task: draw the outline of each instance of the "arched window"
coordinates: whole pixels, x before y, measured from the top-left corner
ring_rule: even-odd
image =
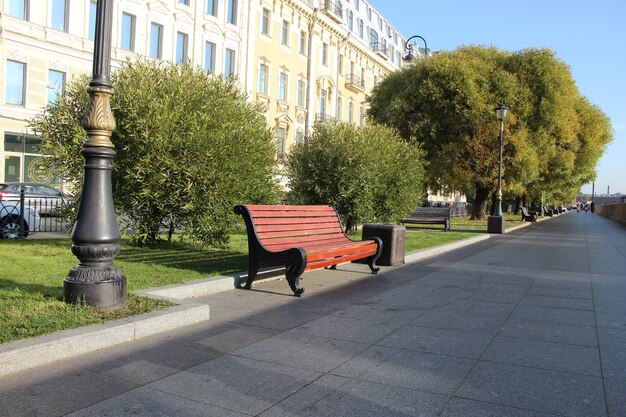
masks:
[[[348,16],[348,27],[350,31],[353,31],[353,11],[349,11]]]

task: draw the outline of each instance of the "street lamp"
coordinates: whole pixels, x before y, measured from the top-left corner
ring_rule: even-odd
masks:
[[[87,138],[80,153],[85,159],[83,186],[77,219],[72,234],[72,252],[79,260],[79,264],[71,269],[64,281],[64,297],[66,302],[71,304],[82,303],[92,306],[104,311],[124,307],[127,301],[127,291],[126,278],[120,269],[112,264],[113,259],[120,251],[121,236],[116,220],[112,195],[111,173],[112,161],[116,154],[110,138],[115,127],[115,122],[110,106],[110,101],[113,91],[109,76],[110,66],[113,0],[97,0],[96,23],[93,62],[93,78],[89,85],[90,103],[83,119],[83,126],[87,134]]]
[[[424,50],[427,57],[428,53],[428,48],[426,40],[422,36],[418,35],[414,35],[407,39],[406,43],[405,44],[405,48],[408,52],[408,53],[403,59],[404,62],[408,64],[413,62],[417,59],[415,55],[412,54],[412,45],[410,45],[410,41],[415,38],[419,38],[423,41],[425,46]]]
[[[495,108],[497,118],[500,122],[499,160],[498,181],[498,185],[496,197],[496,209],[494,215],[488,217],[488,233],[497,233],[502,234],[505,230],[505,222],[502,213],[502,163],[503,143],[504,121],[508,113],[508,109],[505,104],[501,104]]]

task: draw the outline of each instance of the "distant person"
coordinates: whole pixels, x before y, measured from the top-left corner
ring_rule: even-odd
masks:
[[[595,209],[595,202],[592,201],[590,205],[590,209],[591,213],[594,213]]]

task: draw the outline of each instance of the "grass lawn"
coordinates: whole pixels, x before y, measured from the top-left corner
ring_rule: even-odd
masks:
[[[71,268],[79,262],[70,251],[71,239],[60,239],[30,239],[19,241],[0,241],[0,343],[111,320],[167,307],[169,303],[129,293],[129,307],[113,312],[103,313],[89,307],[68,305],[63,302],[63,280]],[[122,251],[115,261],[127,277],[129,291],[179,283],[247,270],[247,240],[245,234],[234,234],[227,248],[208,248],[200,249],[192,244],[177,242],[171,246],[149,247],[135,247],[130,245],[126,239],[122,239]],[[452,220],[452,231],[444,232],[442,226],[411,228],[406,237],[406,251],[410,252],[474,236],[477,230],[486,230],[487,221],[472,221],[462,218]],[[507,226],[513,224],[507,216]],[[360,238],[360,231],[352,237]]]

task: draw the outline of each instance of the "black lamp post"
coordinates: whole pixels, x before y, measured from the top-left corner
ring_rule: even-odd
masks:
[[[113,89],[110,83],[110,66],[113,0],[98,0],[96,12],[96,26],[93,65],[93,78],[89,85],[90,104],[84,115],[83,126],[87,133],[87,138],[80,153],[85,158],[83,188],[76,222],[72,234],[72,252],[79,260],[79,264],[71,269],[64,281],[64,296],[67,303],[84,303],[102,310],[111,310],[123,307],[127,300],[127,291],[126,278],[120,269],[111,263],[120,250],[121,235],[116,220],[112,195],[111,172],[112,161],[116,154],[110,138],[116,126],[110,106],[110,99],[113,93]]]
[[[423,41],[425,46],[424,50],[427,57],[428,53],[428,48],[426,40],[422,36],[418,35],[414,35],[407,39],[406,43],[405,44],[405,48],[408,52],[408,53],[403,59],[404,63],[409,63],[414,62],[417,58],[416,56],[412,54],[412,45],[410,45],[410,41],[415,38],[419,38]]]
[[[501,124],[500,129],[499,154],[498,186],[496,197],[496,209],[494,215],[488,217],[488,233],[504,233],[505,229],[505,223],[504,218],[502,215],[502,159],[503,143],[504,121],[507,115],[508,109],[504,104],[501,104],[495,108],[497,117]]]

